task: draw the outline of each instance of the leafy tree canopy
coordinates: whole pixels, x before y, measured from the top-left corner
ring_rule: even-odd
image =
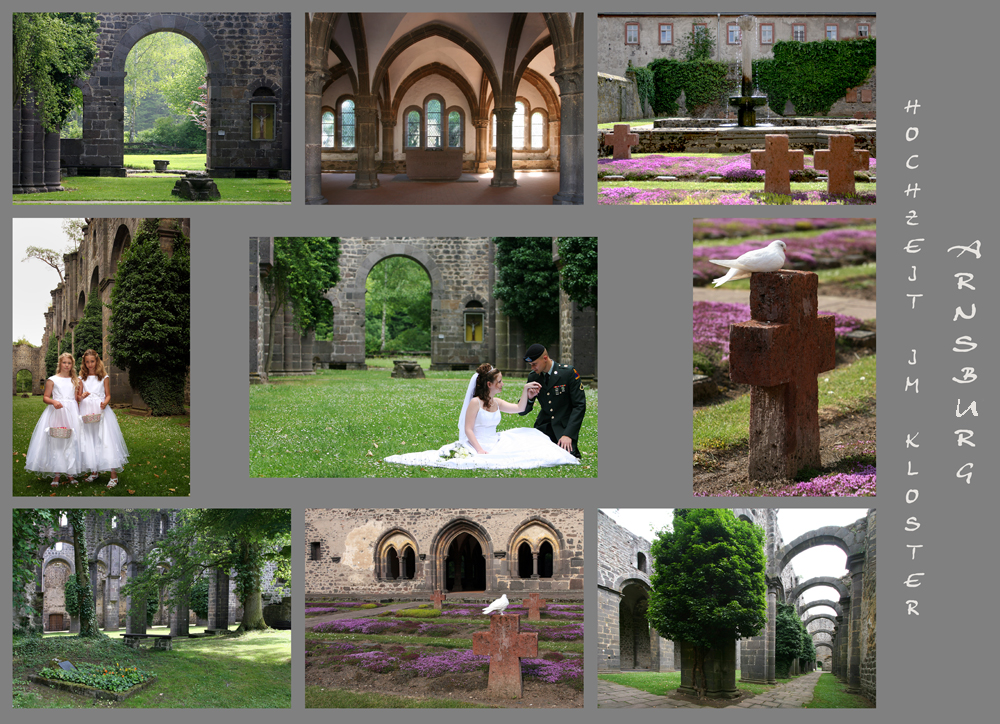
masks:
[[[430,349],[431,282],[427,273],[419,263],[406,257],[392,257],[379,262],[370,272],[366,281],[365,309],[366,313],[366,350],[373,352],[391,350],[421,350]]]
[[[94,349],[103,360],[103,306],[99,293],[95,290],[91,290],[90,297],[86,303],[83,316],[73,331],[74,337],[74,348],[76,352],[76,367],[80,369],[84,353],[89,349]]]
[[[13,609],[15,617],[15,628],[22,633],[30,633],[26,621],[27,617],[23,615],[31,605],[26,590],[34,579],[36,566],[38,562],[38,549],[46,541],[48,528],[54,524],[57,512],[52,509],[25,509],[13,508],[12,577]]]
[[[562,288],[573,301],[581,308],[591,307],[597,309],[598,255],[598,237],[560,237],[559,242],[559,253],[562,266],[560,271]]]
[[[50,377],[56,374],[58,363],[59,349],[58,338],[56,334],[51,333],[45,356],[46,377]]]
[[[803,635],[805,628],[796,612],[796,606],[789,604],[777,603],[775,628],[776,632],[775,653],[777,668],[781,671],[786,671],[793,660],[802,656]]]
[[[82,105],[82,95],[75,83],[76,79],[84,78],[91,68],[97,55],[97,36],[99,28],[96,13],[13,13],[12,55],[13,59],[13,104],[18,104],[24,96],[33,93],[43,126],[48,131],[58,130],[73,109]]]
[[[524,333],[526,344],[538,343],[549,346],[558,339],[559,287],[559,273],[552,259],[552,237],[494,237],[495,255],[494,261],[497,269],[496,281],[493,292],[496,298],[501,301],[501,311],[519,322]]]
[[[652,545],[651,553],[654,563],[647,619],[661,636],[705,649],[757,634],[765,625],[767,608],[765,575],[764,534],[761,528],[736,518],[732,511],[724,509],[679,509],[675,511],[672,531],[661,531]]]

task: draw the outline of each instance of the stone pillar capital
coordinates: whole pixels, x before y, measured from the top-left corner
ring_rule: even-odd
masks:
[[[565,68],[558,68],[551,74],[555,79],[560,91],[560,95],[570,95],[584,93],[584,68],[581,64]]]
[[[307,67],[305,77],[305,92],[308,94],[322,94],[325,85],[329,77],[329,73],[327,69],[311,67]]]

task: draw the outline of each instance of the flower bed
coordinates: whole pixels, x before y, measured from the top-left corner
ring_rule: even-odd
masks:
[[[749,304],[703,301],[693,302],[693,341],[694,351],[716,356],[720,355],[723,360],[729,357],[729,333],[730,325],[751,320]],[[861,324],[861,320],[850,316],[833,313],[835,320],[835,335],[840,337],[858,328]],[[832,313],[819,311],[819,315],[828,315]]]
[[[653,180],[658,176],[675,176],[681,180],[693,181],[706,179],[711,176],[722,176],[725,181],[763,181],[765,171],[751,170],[749,153],[722,157],[649,155],[617,160],[608,158],[598,159],[598,179],[611,175],[622,175],[628,180]],[[804,156],[803,171],[790,171],[791,181],[813,180],[819,175],[813,165],[813,156]],[[856,179],[865,180],[876,168],[876,159],[871,157],[868,172],[856,172]]]
[[[710,190],[706,191],[661,188],[651,189],[643,189],[627,186],[610,186],[599,189],[598,203],[608,205],[811,205],[867,205],[876,203],[876,194],[872,192],[862,192],[849,196],[833,195],[823,191],[796,191],[787,196],[755,191],[731,192]]]
[[[694,230],[693,237],[695,241],[719,239],[727,239],[750,236],[765,236],[782,232],[806,231],[863,225],[874,225],[877,221],[873,218],[827,218],[823,219],[809,218],[758,219],[750,218],[699,218],[694,220]]]
[[[81,662],[74,669],[66,670],[59,668],[44,668],[39,672],[39,676],[44,679],[79,684],[94,689],[117,693],[123,693],[154,678],[152,673],[141,670],[136,667],[126,667],[116,662],[110,665],[102,665],[93,663]]]
[[[875,465],[858,464],[853,472],[824,475],[809,480],[788,485],[759,483],[760,488],[753,488],[748,491],[726,491],[707,493],[695,491],[695,497],[734,497],[748,496],[785,497],[874,497],[876,493],[876,469]]]
[[[304,612],[306,616],[345,612],[352,610],[377,608],[379,604],[360,602],[325,602],[311,605],[307,602]]]
[[[793,266],[800,269],[813,270],[820,267],[819,259],[826,266],[839,263],[849,256],[863,257],[863,261],[874,261],[876,257],[876,231],[872,229],[838,228],[807,238],[793,238],[786,240],[786,268]],[[726,268],[711,263],[708,259],[734,259],[749,251],[765,247],[769,241],[751,240],[737,245],[719,246],[701,246],[693,248],[693,277],[695,285],[704,285],[710,283],[712,279],[724,275]]]

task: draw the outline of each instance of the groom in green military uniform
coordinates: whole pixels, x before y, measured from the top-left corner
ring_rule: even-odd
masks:
[[[586,410],[586,399],[582,381],[576,370],[569,365],[557,364],[549,357],[544,346],[540,344],[533,344],[526,351],[524,359],[532,368],[527,381],[541,383],[541,388],[535,395],[529,391],[526,410],[518,414],[524,415],[531,411],[537,398],[541,406],[534,424],[535,428],[545,433],[552,441],[578,458],[581,457],[577,444],[580,430]]]

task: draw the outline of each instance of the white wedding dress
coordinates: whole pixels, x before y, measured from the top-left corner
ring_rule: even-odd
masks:
[[[547,435],[536,429],[527,427],[496,431],[502,415],[498,408],[496,412],[478,411],[474,428],[474,434],[481,447],[489,453],[485,455],[478,454],[468,440],[464,429],[465,415],[474,385],[475,374],[469,387],[459,420],[460,440],[438,449],[386,457],[384,462],[416,466],[423,466],[459,469],[525,469],[563,465],[578,465],[579,460],[550,440]]]

